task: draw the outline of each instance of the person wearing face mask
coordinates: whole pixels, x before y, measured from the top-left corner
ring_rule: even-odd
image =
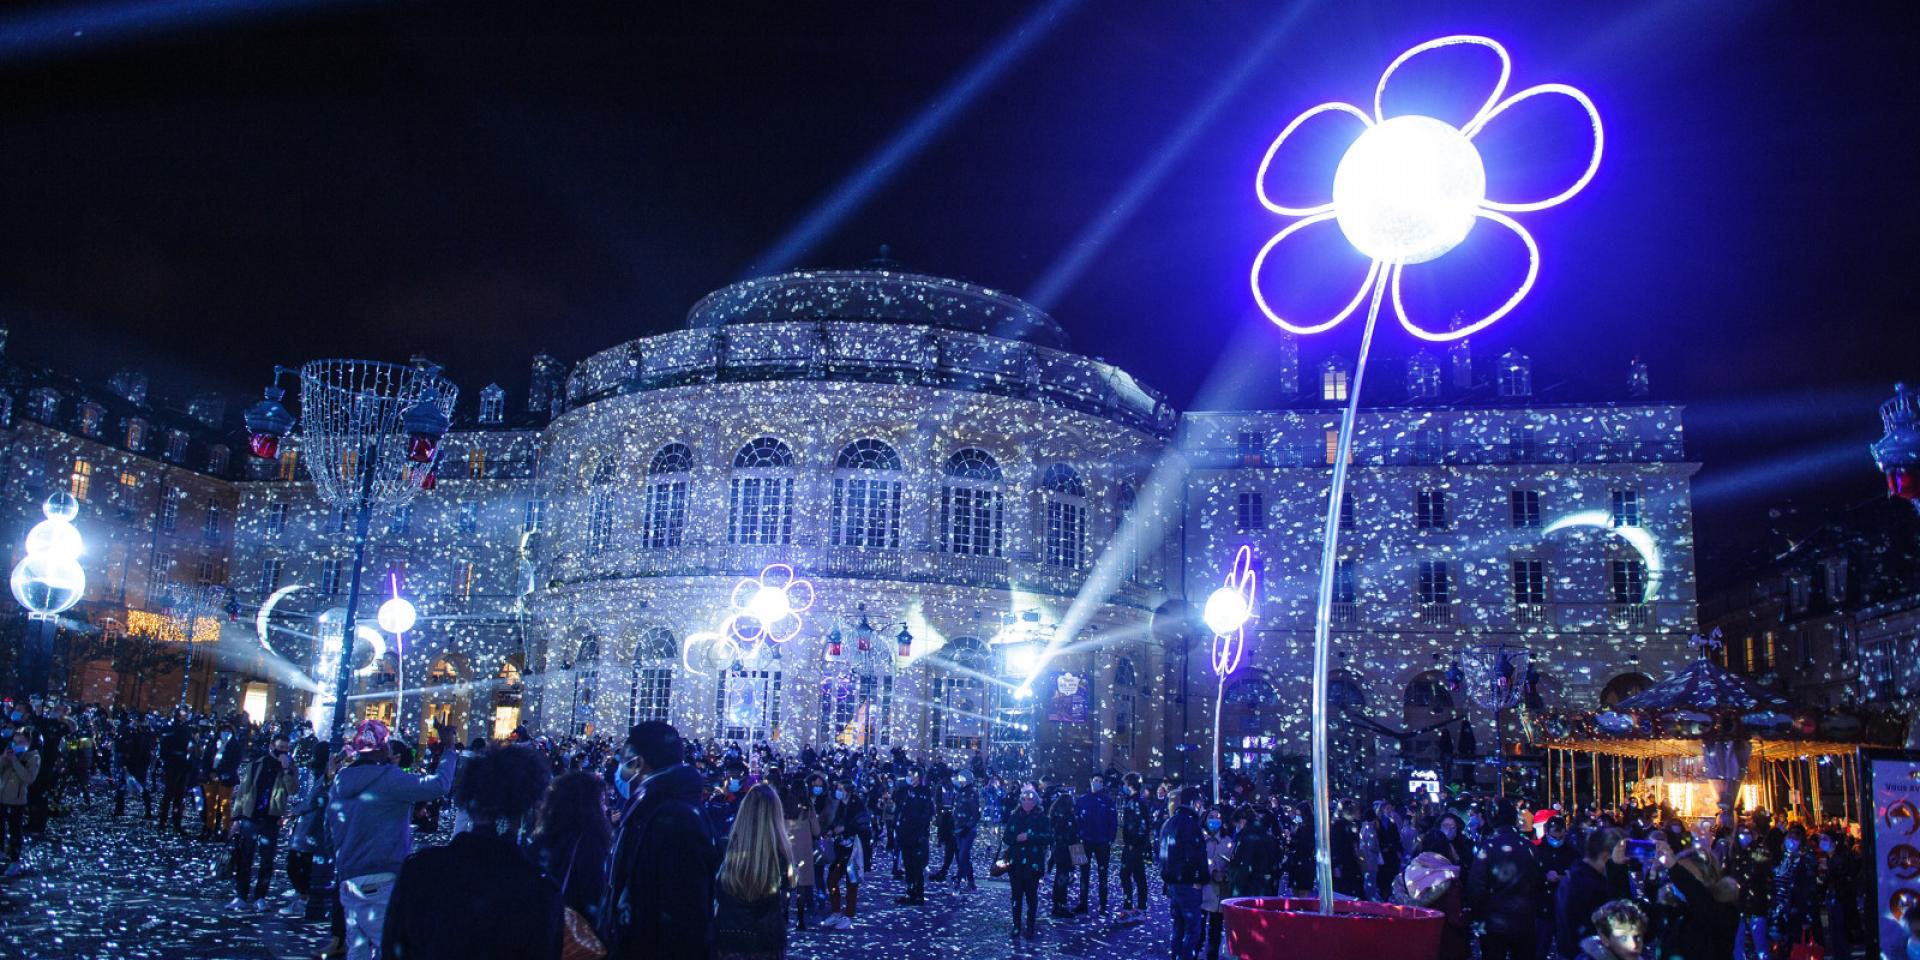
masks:
[[[1763,960],[1770,953],[1766,931],[1767,916],[1772,904],[1772,873],[1776,860],[1751,825],[1742,825],[1729,839],[1724,871],[1735,880],[1739,887],[1740,895],[1736,906],[1739,916],[1734,956],[1743,960]]]
[[[1012,938],[1037,938],[1038,888],[1052,840],[1050,819],[1039,807],[1038,793],[1030,784],[1021,788],[1015,807],[1006,815],[1003,830],[1005,849],[999,859],[1006,861],[1011,890]]]
[[[710,950],[714,875],[719,863],[718,849],[700,805],[703,778],[685,759],[685,749],[677,729],[663,721],[646,721],[629,729],[615,785],[623,804],[609,861],[607,894],[600,911],[597,929],[609,960],[707,960]]]
[[[791,899],[797,918],[797,929],[806,931],[808,907],[813,901],[816,884],[817,846],[820,834],[820,821],[813,804],[813,798],[805,782],[796,777],[783,805],[787,828],[789,846],[792,854],[796,891]]]
[[[1471,861],[1464,833],[1464,821],[1456,814],[1448,812],[1441,815],[1436,825],[1423,838],[1418,852],[1430,852],[1439,854],[1457,866],[1463,867]]]
[[[1850,956],[1858,921],[1859,887],[1861,860],[1854,847],[1850,837],[1837,827],[1831,827],[1820,835],[1819,846],[1822,857],[1827,920],[1825,942],[1829,955],[1838,958]]]
[[[1230,879],[1228,895],[1236,897],[1277,895],[1284,865],[1282,848],[1279,842],[1268,830],[1258,812],[1251,807],[1241,807],[1234,814],[1233,833],[1234,841],[1229,868]]]
[[[231,867],[236,889],[235,897],[228,905],[229,910],[263,910],[267,908],[266,894],[273,872],[279,841],[280,829],[291,799],[298,790],[298,774],[291,760],[289,740],[282,735],[273,737],[267,751],[246,761],[238,772],[238,782],[233,795],[233,843]],[[253,876],[256,859],[259,865],[257,879]]]
[[[726,840],[729,836],[746,788],[747,768],[743,760],[735,755],[724,762],[720,774],[710,789],[704,810],[717,845],[720,856],[724,857]]]
[[[1153,831],[1152,820],[1148,807],[1149,801],[1144,797],[1139,773],[1127,773],[1123,781],[1123,794],[1119,808],[1121,853],[1120,881],[1122,897],[1121,920],[1128,920],[1144,915],[1147,908],[1147,862],[1151,855]]]
[[[1540,881],[1532,846],[1519,832],[1517,814],[1509,800],[1498,800],[1489,832],[1467,875],[1467,902],[1475,917],[1485,924],[1480,946],[1482,960],[1531,960],[1537,941]]]
[[[1581,957],[1582,941],[1595,932],[1592,914],[1610,899],[1606,869],[1615,849],[1624,841],[1625,835],[1616,828],[1602,827],[1585,834],[1581,860],[1572,866],[1560,882],[1555,898],[1556,934],[1554,955],[1562,960],[1571,960]]]
[[[1231,863],[1234,852],[1235,841],[1223,810],[1217,807],[1208,809],[1204,823],[1208,881],[1201,887],[1201,907],[1204,917],[1206,947],[1208,960],[1218,960],[1224,928],[1220,901],[1231,895]]]
[[[978,790],[974,785],[975,779],[969,771],[959,771],[954,778],[954,786],[950,803],[953,828],[955,859],[954,885],[956,890],[964,886],[967,891],[977,891],[973,861],[973,850],[976,842],[982,806]]]
[[[31,748],[32,734],[26,727],[15,726],[0,753],[0,844],[4,844],[5,854],[12,862],[9,872],[17,868],[20,860],[24,833],[27,825],[27,810],[30,789],[41,773],[41,758],[39,752]]]
[[[1796,823],[1787,830],[1783,838],[1781,859],[1774,869],[1772,899],[1768,917],[1768,936],[1771,942],[1784,950],[1786,945],[1799,943],[1812,922],[1814,910],[1817,903],[1817,858],[1807,846],[1805,828]]]
[[[1563,814],[1554,814],[1547,821],[1541,838],[1533,851],[1540,883],[1536,896],[1535,945],[1533,956],[1540,957],[1550,955],[1554,936],[1554,905],[1555,893],[1560,882],[1578,860],[1575,845],[1568,840],[1567,820]]]
[[[911,774],[907,786],[896,794],[896,829],[902,853],[906,894],[896,901],[902,905],[919,906],[925,903],[924,893],[930,854],[930,839],[935,810],[933,794],[926,784],[922,772],[916,769]]]
[[[827,876],[829,914],[821,926],[842,930],[851,929],[856,912],[861,875],[858,871],[863,864],[854,856],[859,843],[859,838],[869,814],[857,793],[843,781],[836,781],[831,785],[832,817],[823,817],[822,823],[831,845],[831,856]],[[903,848],[905,840],[903,827]]]
[[[234,730],[228,724],[221,724],[204,754],[202,791],[203,803],[202,811],[203,825],[200,840],[213,840],[226,837],[230,829],[231,805],[234,788],[238,782],[240,766],[244,761],[244,743],[236,740]]]
[[[1210,881],[1206,851],[1206,833],[1199,813],[1201,793],[1196,786],[1181,787],[1178,805],[1171,813],[1160,833],[1162,879],[1166,889],[1172,915],[1172,960],[1196,960],[1204,930],[1201,887]]]

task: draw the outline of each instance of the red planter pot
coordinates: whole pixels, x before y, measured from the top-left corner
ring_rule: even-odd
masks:
[[[1231,955],[1242,960],[1294,960],[1311,957],[1317,960],[1424,960],[1437,957],[1446,918],[1439,910],[1361,901],[1336,901],[1334,915],[1318,914],[1318,899],[1310,898],[1228,898],[1221,903]]]

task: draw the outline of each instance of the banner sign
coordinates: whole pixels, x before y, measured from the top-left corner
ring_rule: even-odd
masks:
[[[1062,672],[1056,676],[1053,695],[1048,704],[1047,716],[1048,722],[1059,723],[1084,724],[1088,721],[1090,684],[1084,675]]]

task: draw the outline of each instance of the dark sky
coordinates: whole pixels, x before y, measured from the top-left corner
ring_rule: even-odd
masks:
[[[1442,33],[1481,32],[1503,40],[1515,57],[1513,87],[1562,80],[1592,93],[1607,122],[1607,154],[1597,180],[1571,203],[1522,218],[1543,247],[1542,281],[1522,308],[1474,342],[1485,356],[1520,345],[1550,399],[1615,398],[1632,355],[1651,361],[1656,398],[1685,401],[1707,582],[1718,558],[1763,541],[1770,508],[1861,501],[1879,487],[1864,450],[1894,379],[1919,375],[1912,256],[1920,247],[1920,69],[1914,24],[1844,3],[1437,3],[1071,2],[1014,48],[1011,31],[1039,7],[990,3],[382,4],[208,0],[145,18],[93,19],[118,4],[16,4],[0,17],[0,305],[19,355],[96,376],[138,362],[167,390],[204,385],[254,392],[275,363],[339,354],[398,359],[425,349],[470,391],[493,379],[520,390],[528,355],[543,347],[570,361],[634,335],[674,328],[699,296],[740,276],[917,119],[925,135],[791,266],[857,266],[885,241],[905,265],[1031,296],[1041,289],[1080,349],[1116,361],[1182,402],[1232,403],[1231,391],[1205,389],[1223,353],[1257,360],[1274,332],[1252,309],[1244,274],[1254,250],[1283,224],[1253,200],[1252,171],[1268,141],[1300,109],[1331,98],[1367,103],[1380,70],[1403,48]],[[1510,133],[1526,160],[1576,142],[1547,110]],[[1489,148],[1490,179],[1554,175]],[[1012,50],[970,98],[942,101],[970,72]],[[1357,323],[1307,349],[1352,351]],[[1435,82],[1486,84],[1466,59]],[[1491,259],[1460,257],[1465,273],[1513,273]],[[1382,354],[1405,353],[1409,338],[1386,326]]]

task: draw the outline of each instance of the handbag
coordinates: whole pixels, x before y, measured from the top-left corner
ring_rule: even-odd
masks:
[[[998,878],[1004,876],[1010,871],[1012,863],[1010,853],[994,860],[990,866],[989,873],[990,877]]]
[[[1826,950],[1816,941],[1810,928],[1804,933],[1801,941],[1793,946],[1789,954],[1789,960],[1825,960]]]
[[[607,955],[608,951],[585,917],[571,907],[563,905],[563,934],[561,960],[603,960]],[[576,842],[569,859],[568,868],[562,879],[561,894],[564,898],[582,836]]]
[[[1086,865],[1088,862],[1088,857],[1084,845],[1079,843],[1070,844],[1068,849],[1072,865],[1077,867]]]

